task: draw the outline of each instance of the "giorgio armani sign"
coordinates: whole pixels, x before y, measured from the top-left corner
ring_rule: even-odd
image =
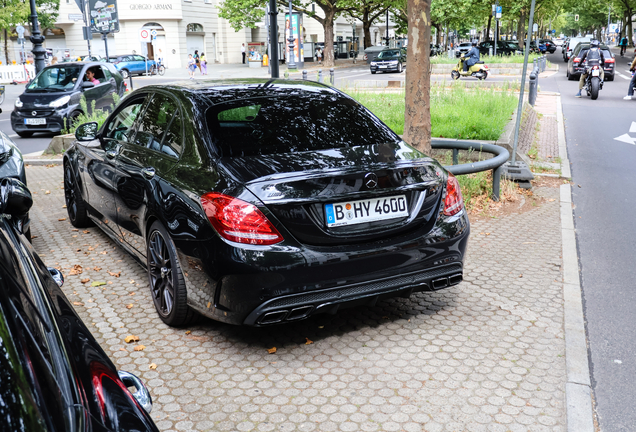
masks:
[[[173,5],[171,4],[130,4],[130,9],[133,10],[171,10],[173,9]]]

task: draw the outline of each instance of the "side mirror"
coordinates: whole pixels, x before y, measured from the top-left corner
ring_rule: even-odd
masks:
[[[75,136],[78,141],[82,142],[91,141],[96,139],[98,130],[98,122],[91,122],[89,123],[85,123],[77,127],[75,132]]]
[[[20,220],[27,215],[33,203],[32,195],[26,185],[19,180],[14,178],[6,177],[0,180],[0,213],[8,214],[17,219]]]
[[[83,90],[89,89],[95,87],[95,84],[89,81],[82,81],[80,87]]]

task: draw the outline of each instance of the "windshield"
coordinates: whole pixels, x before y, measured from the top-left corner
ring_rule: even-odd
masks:
[[[219,104],[208,109],[206,119],[214,143],[225,157],[238,157],[309,151],[317,151],[399,141],[399,137],[363,107],[353,100],[331,93],[300,93],[294,96],[260,97]]]
[[[40,72],[28,86],[26,91],[64,91],[72,89],[75,85],[76,81],[79,79],[82,67],[77,65],[71,66],[63,66],[46,68]]]
[[[378,55],[378,59],[388,59],[397,57],[399,52],[396,50],[392,50],[388,51],[383,51]]]

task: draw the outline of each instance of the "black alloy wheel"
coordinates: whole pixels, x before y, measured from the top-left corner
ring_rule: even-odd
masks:
[[[160,317],[165,324],[176,327],[188,324],[196,317],[196,313],[187,304],[187,291],[184,277],[177,258],[176,249],[168,233],[161,223],[157,221],[150,227],[147,243],[147,268],[152,298],[156,309]]]
[[[93,225],[93,224],[88,215],[85,202],[76,186],[75,177],[69,164],[65,162],[64,167],[64,186],[65,202],[69,219],[72,225],[78,228],[84,228]]]

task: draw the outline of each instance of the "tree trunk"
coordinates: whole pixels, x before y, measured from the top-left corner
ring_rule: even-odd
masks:
[[[364,47],[365,49],[371,46],[372,46],[371,38],[370,29],[372,23],[370,22],[365,22],[367,23],[363,23],[364,39]]]
[[[517,40],[520,45],[524,45],[525,20],[525,15],[523,10],[522,9],[519,20],[517,24]]]
[[[633,10],[630,8],[629,10],[628,8],[627,23],[627,27],[626,34],[628,38],[628,46],[630,47],[634,47],[633,37],[632,18],[633,14]]]
[[[8,33],[7,29],[4,29],[4,40],[5,60],[5,64],[8,65],[10,64],[9,60],[8,41]]]
[[[430,86],[430,51],[429,47],[430,35],[430,10],[431,0],[407,0],[408,10],[408,37],[409,41],[408,48],[409,67],[407,68],[405,82],[405,113],[404,140],[417,149],[426,154],[430,154],[431,148]]]
[[[335,51],[334,42],[334,20],[335,14],[334,10],[327,10],[323,9],[325,13],[324,24],[324,31],[325,49],[323,55],[324,66],[329,68],[335,66],[334,49]]]
[[[487,28],[485,38],[485,40],[490,40],[490,34],[492,19],[492,14],[490,14],[488,20]]]
[[[436,26],[435,24],[436,32],[436,44],[439,45],[441,44],[441,36],[442,26],[438,24]]]

